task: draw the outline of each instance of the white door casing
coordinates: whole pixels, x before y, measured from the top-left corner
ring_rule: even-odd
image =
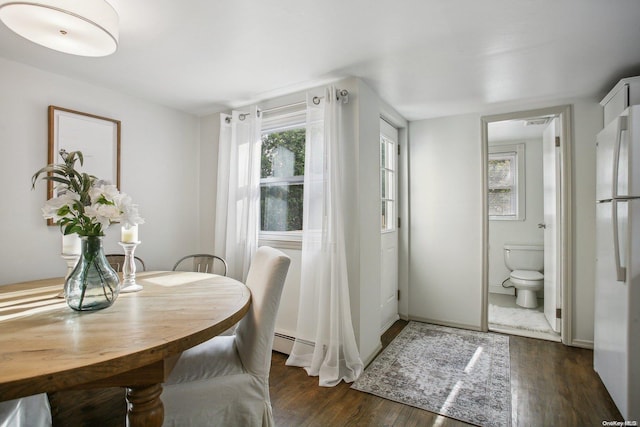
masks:
[[[570,105],[559,105],[550,107],[485,116],[481,117],[482,129],[481,133],[483,162],[483,197],[484,201],[483,210],[483,246],[482,250],[483,264],[481,327],[483,331],[488,331],[489,263],[489,226],[487,202],[488,182],[486,159],[487,159],[489,138],[488,129],[490,123],[508,120],[514,120],[556,116],[560,125],[556,129],[556,133],[561,136],[561,144],[559,150],[558,166],[560,171],[559,184],[559,191],[560,203],[558,207],[558,215],[556,224],[560,238],[557,244],[557,293],[560,297],[556,302],[557,307],[561,307],[560,332],[561,342],[566,345],[575,345],[581,347],[589,347],[589,342],[574,339],[572,322],[575,303],[573,299],[575,286],[573,282],[574,273],[574,252],[572,212],[574,208],[572,201],[573,176],[572,153],[573,140],[572,123],[572,109]]]
[[[398,311],[398,234],[397,230],[398,204],[397,196],[398,192],[397,174],[398,154],[398,130],[384,120],[380,119],[380,172],[381,239],[380,268],[381,286],[380,291],[381,333],[385,331],[399,318]]]
[[[560,138],[560,122],[558,118],[553,118],[543,133],[543,199],[544,207],[543,211],[544,219],[544,308],[545,317],[555,332],[560,332],[561,322],[556,314],[561,306],[561,295],[559,283],[561,263],[558,262],[558,250],[561,236],[559,225],[561,197],[560,191],[561,187],[560,162],[560,148],[557,142],[561,143]]]

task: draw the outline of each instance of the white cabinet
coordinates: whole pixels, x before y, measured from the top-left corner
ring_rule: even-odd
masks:
[[[613,119],[617,117],[627,108],[631,105],[640,104],[640,76],[621,79],[616,85],[605,97],[600,103],[604,108],[604,126],[606,127]]]

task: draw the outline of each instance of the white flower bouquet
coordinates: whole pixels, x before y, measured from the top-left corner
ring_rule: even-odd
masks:
[[[54,182],[56,186],[57,196],[46,201],[42,211],[45,219],[50,219],[59,224],[64,235],[76,233],[80,236],[104,236],[104,232],[111,223],[120,222],[132,225],[145,223],[138,213],[137,205],[132,204],[132,198],[119,191],[114,185],[98,180],[95,176],[80,172],[75,169],[76,160],[83,165],[83,156],[81,151],[68,152],[61,150],[60,155],[65,163],[47,165],[36,172],[32,178],[32,189],[39,178]]]

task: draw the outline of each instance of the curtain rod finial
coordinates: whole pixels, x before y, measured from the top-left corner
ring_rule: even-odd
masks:
[[[336,97],[338,101],[342,101],[343,104],[347,104],[348,102],[348,97],[349,93],[348,90],[344,89],[340,89],[336,91],[337,93],[337,97]]]

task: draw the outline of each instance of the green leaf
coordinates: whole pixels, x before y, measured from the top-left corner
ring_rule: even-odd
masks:
[[[67,154],[67,156],[66,163],[71,165],[73,167],[77,159],[79,161],[81,166],[83,165],[83,155],[81,151],[74,151]]]
[[[74,233],[73,229],[75,224],[71,223],[65,226],[63,233],[64,235],[68,235]]]
[[[45,176],[47,177],[43,177],[43,179],[64,184],[69,187],[70,181],[67,179],[55,176]]]
[[[65,216],[70,213],[70,208],[68,205],[64,205],[57,210],[57,215],[61,216]]]
[[[105,199],[107,198],[103,195],[102,194],[96,202],[98,204],[107,205],[111,205],[115,206],[115,204],[114,202],[107,199]]]

